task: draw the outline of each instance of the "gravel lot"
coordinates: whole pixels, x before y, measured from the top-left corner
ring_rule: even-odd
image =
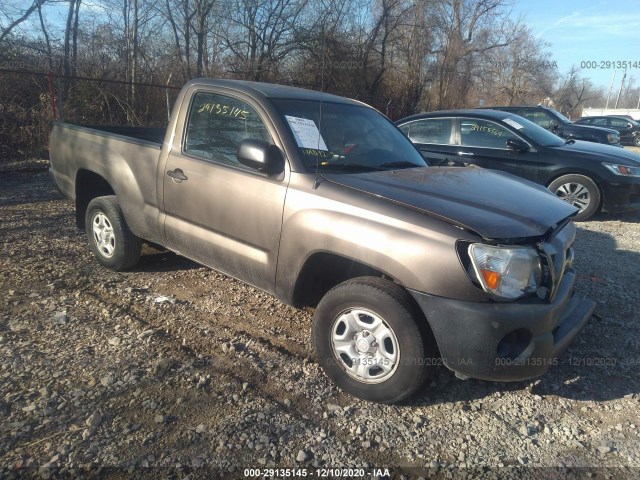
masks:
[[[261,292],[168,252],[146,247],[140,264],[131,271],[117,274],[101,267],[90,254],[84,236],[74,225],[73,205],[59,196],[50,183],[42,161],[0,171],[0,477],[97,475],[110,477],[219,478],[246,478],[244,468],[305,468],[312,479],[327,468],[361,468],[366,479],[384,474],[373,469],[389,469],[390,478],[460,478],[472,475],[553,478],[560,475],[578,478],[638,478],[640,474],[640,285],[640,214],[602,215],[579,225],[576,253],[580,292],[598,301],[597,315],[549,373],[536,380],[508,384],[458,380],[444,368],[416,399],[400,407],[369,404],[340,393],[324,376],[314,358],[310,341],[311,311],[297,311]],[[285,471],[273,476],[287,478]]]

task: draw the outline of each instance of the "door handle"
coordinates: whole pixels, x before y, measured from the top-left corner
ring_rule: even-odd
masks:
[[[176,181],[183,181],[188,180],[188,178],[181,169],[178,168],[178,169],[167,171],[167,175],[171,177]]]
[[[471,152],[458,151],[458,155],[463,156],[472,156],[475,154]]]

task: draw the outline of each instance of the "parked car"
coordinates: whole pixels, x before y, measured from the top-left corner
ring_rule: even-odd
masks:
[[[620,116],[593,116],[591,117],[583,117],[574,123],[578,125],[583,125],[605,127],[617,130],[620,134],[620,143],[624,145],[631,145],[640,147],[640,123],[632,119]]]
[[[289,87],[241,81],[202,79],[189,82],[178,96],[165,136],[152,129],[128,127],[101,128],[55,123],[50,140],[51,173],[58,188],[75,203],[77,224],[86,231],[89,247],[101,265],[117,270],[130,268],[139,260],[142,240],[158,244],[253,285],[296,307],[316,307],[311,329],[314,348],[323,370],[343,391],[374,402],[398,402],[419,389],[437,365],[444,364],[462,378],[510,381],[541,375],[573,340],[591,316],[595,303],[574,292],[573,243],[577,231],[570,217],[578,210],[536,185],[511,175],[474,168],[431,168],[402,133],[384,116],[365,104],[333,95]]]
[[[472,165],[509,172],[547,187],[560,198],[579,208],[576,220],[585,220],[600,210],[615,212],[640,209],[640,156],[625,149],[575,140],[564,140],[522,117],[498,110],[477,109],[445,111],[416,115],[395,122],[399,127],[419,149],[431,165]]]
[[[541,106],[533,107],[515,106],[497,106],[487,108],[509,112],[520,116],[540,126],[565,139],[571,139],[620,146],[620,136],[617,130],[609,128],[581,125],[577,125],[560,113],[553,109]]]

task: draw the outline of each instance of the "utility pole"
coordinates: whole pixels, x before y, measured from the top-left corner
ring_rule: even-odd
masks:
[[[625,68],[625,70],[624,73],[618,93],[615,106],[614,108],[618,109],[618,105],[622,90],[626,76],[627,73]]]
[[[613,73],[612,80],[610,86],[610,87],[607,98],[606,103],[605,109],[608,109],[609,103],[610,98],[612,90],[615,80],[616,74],[616,70],[614,70]]]

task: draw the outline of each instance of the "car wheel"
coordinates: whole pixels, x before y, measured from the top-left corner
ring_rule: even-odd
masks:
[[[315,312],[313,323],[313,342],[315,351],[326,374],[345,392],[369,401],[388,403],[394,403],[405,399],[414,393],[428,377],[436,363],[433,359],[437,354],[435,342],[426,322],[413,303],[407,291],[393,282],[375,277],[360,277],[342,283],[330,290],[321,300]]]
[[[577,207],[579,211],[573,219],[579,221],[585,220],[592,216],[599,209],[601,197],[600,191],[598,187],[592,179],[586,176],[577,174],[571,174],[562,176],[554,180],[548,187],[557,197]]]
[[[131,232],[125,220],[121,209],[115,196],[104,196],[93,199],[88,206],[85,218],[85,229],[90,249],[102,265],[117,271],[129,268],[138,262],[141,252],[141,240]]]
[[[640,134],[639,134],[634,137],[633,143],[636,147],[640,147]]]

